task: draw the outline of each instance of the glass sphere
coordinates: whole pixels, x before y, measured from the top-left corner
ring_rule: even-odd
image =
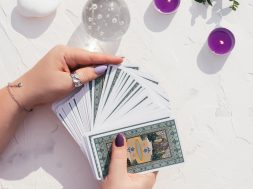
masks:
[[[124,0],[89,0],[84,8],[83,14],[83,18],[84,26],[88,34],[94,38],[99,40],[106,41],[117,40],[121,38],[126,32],[129,26],[130,22],[130,16],[128,8]]]

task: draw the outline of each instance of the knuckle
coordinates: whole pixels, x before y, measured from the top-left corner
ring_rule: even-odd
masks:
[[[63,45],[57,45],[50,51],[54,54],[57,54],[61,56],[59,57],[64,57],[65,52],[67,47]]]
[[[114,152],[113,155],[114,158],[117,159],[125,159],[125,153],[124,153],[120,151],[116,152]]]
[[[112,153],[112,157],[115,159],[124,160],[126,159],[126,154],[127,156],[126,151],[125,149],[116,149],[118,150],[114,150]]]
[[[87,68],[84,69],[86,70],[80,71],[77,72],[79,76],[81,81],[83,82],[81,83],[85,83],[96,78],[96,76],[91,69]]]
[[[85,73],[83,73],[83,77],[86,82],[86,80],[89,81],[94,79],[94,74],[92,72],[88,71]]]

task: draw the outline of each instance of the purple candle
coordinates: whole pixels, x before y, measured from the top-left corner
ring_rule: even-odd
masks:
[[[231,52],[235,45],[235,38],[232,32],[229,30],[225,28],[215,28],[210,34],[208,38],[208,45],[212,52],[213,52],[216,54],[222,55]]]
[[[156,9],[160,12],[164,14],[170,14],[176,12],[176,11],[180,4],[180,0],[154,0],[154,2]]]

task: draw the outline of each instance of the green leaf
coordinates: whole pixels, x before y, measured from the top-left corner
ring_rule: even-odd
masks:
[[[229,7],[234,11],[236,11],[236,8],[233,6]]]
[[[206,1],[202,0],[194,0],[199,3],[204,3]]]
[[[233,3],[232,4],[230,7],[231,9],[235,11],[238,7],[240,4],[237,0],[228,0]],[[214,0],[195,0],[196,2],[206,4],[207,3],[212,6],[213,5],[212,2]],[[218,0],[220,1],[222,0]]]
[[[212,6],[212,4],[211,0],[207,0],[208,4]]]
[[[234,4],[238,6],[239,4],[240,6],[239,2],[235,1],[234,0]]]

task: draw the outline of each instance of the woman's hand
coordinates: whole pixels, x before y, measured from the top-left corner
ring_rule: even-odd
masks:
[[[111,161],[109,169],[109,173],[108,175],[102,183],[101,185],[101,189],[151,189],[153,186],[155,182],[156,178],[156,173],[140,174],[128,174],[127,171],[127,147],[125,138],[122,134],[118,134],[114,142],[113,141],[112,154]]]
[[[19,102],[27,109],[33,108],[35,106],[43,104],[50,103],[62,97],[74,89],[74,88],[70,74],[71,72],[76,71],[80,77],[81,82],[85,83],[91,80],[95,79],[100,76],[104,73],[107,67],[104,65],[111,64],[120,64],[123,60],[122,58],[103,54],[93,53],[80,49],[63,46],[56,46],[43,57],[33,68],[20,78],[15,81],[14,84],[21,82],[24,85],[20,88],[11,88],[14,90],[13,93]]]
[[[74,71],[78,74],[82,83],[85,83],[98,77],[104,73],[107,67],[106,64],[118,64],[122,62],[122,58],[106,55],[88,52],[84,50],[62,46],[58,46],[54,48],[35,65],[32,69],[15,81],[11,83],[11,87],[5,87],[0,90],[0,108],[1,112],[0,121],[0,153],[2,152],[14,134],[18,126],[24,119],[28,110],[38,105],[49,103],[61,98],[74,89],[74,87],[70,73]],[[16,87],[19,83],[21,83],[22,87]]]

